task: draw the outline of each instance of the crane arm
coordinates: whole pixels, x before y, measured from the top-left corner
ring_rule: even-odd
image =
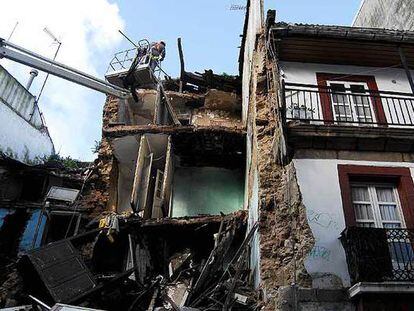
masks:
[[[34,68],[72,82],[94,90],[120,98],[127,98],[130,94],[129,90],[117,86],[71,67],[47,58],[0,38],[0,58],[5,58]]]

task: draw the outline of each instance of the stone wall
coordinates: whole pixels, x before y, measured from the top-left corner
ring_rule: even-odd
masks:
[[[85,185],[85,189],[81,204],[83,206],[90,210],[90,216],[95,217],[114,210],[115,208],[113,200],[116,199],[116,193],[110,186],[116,183],[111,180],[117,177],[116,171],[117,167],[115,159],[114,160],[111,144],[111,140],[103,135],[100,144],[98,152],[98,157],[95,161],[93,170]],[[118,99],[108,96],[103,108],[103,128],[107,128],[111,122],[117,122],[118,114]]]
[[[249,174],[255,170],[250,167],[257,167],[259,173],[260,237],[261,285],[264,295],[266,310],[273,310],[278,309],[279,299],[278,291],[280,287],[295,283],[302,286],[311,286],[311,280],[304,267],[304,259],[313,246],[314,241],[308,224],[304,207],[293,164],[286,162],[283,132],[281,125],[278,91],[279,79],[275,60],[268,58],[267,51],[265,47],[265,38],[261,37],[258,42],[258,46],[255,53],[249,106],[248,135],[252,135],[252,148]],[[248,182],[251,183],[251,175]]]

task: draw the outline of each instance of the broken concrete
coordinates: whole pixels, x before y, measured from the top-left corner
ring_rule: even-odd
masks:
[[[281,311],[306,310],[338,310],[351,311],[356,310],[354,305],[350,302],[346,289],[314,289],[291,286],[284,286],[279,289],[277,304],[274,308]]]

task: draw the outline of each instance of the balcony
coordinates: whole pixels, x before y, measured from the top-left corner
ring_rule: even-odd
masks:
[[[411,152],[414,148],[413,132],[414,128],[414,95],[409,93],[403,93],[387,91],[369,91],[361,85],[353,85],[354,88],[338,87],[338,85],[324,86],[282,82],[282,105],[285,128],[287,133],[290,146],[296,148],[306,148],[348,150]]]
[[[413,249],[414,237],[414,229],[409,229],[391,228],[393,229],[377,228],[350,227],[343,231],[340,239],[345,250],[348,268],[352,284],[360,282],[414,282],[414,253]]]

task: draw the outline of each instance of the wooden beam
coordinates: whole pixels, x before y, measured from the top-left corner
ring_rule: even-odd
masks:
[[[179,92],[182,93],[183,89],[185,83],[183,79],[185,71],[185,66],[183,52],[182,47],[181,38],[178,38],[177,41],[179,54],[180,62],[180,81]]]
[[[237,127],[213,126],[197,126],[197,127],[189,125],[187,126],[182,126],[166,125],[162,126],[156,125],[130,125],[128,126],[120,126],[107,128],[103,129],[103,133],[105,137],[109,137],[113,138],[126,136],[131,135],[150,133],[171,134],[205,132],[212,132],[219,133],[219,132],[236,134],[244,136],[246,134],[246,130],[243,126]]]
[[[184,74],[185,70],[185,66],[183,52],[182,47],[181,38],[178,38],[177,41],[179,54],[180,60],[180,78],[182,78]]]

